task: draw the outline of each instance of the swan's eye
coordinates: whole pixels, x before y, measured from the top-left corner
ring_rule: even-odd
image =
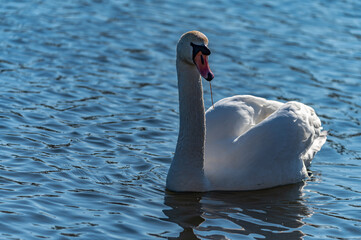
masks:
[[[198,52],[202,52],[202,54],[206,55],[206,56],[211,54],[211,52],[208,47],[203,44],[202,45],[198,45],[191,42],[190,44],[193,48],[193,60],[194,58],[197,54]],[[203,61],[202,62],[203,64]]]

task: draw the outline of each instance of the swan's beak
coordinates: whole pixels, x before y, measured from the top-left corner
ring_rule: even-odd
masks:
[[[214,77],[214,75],[210,69],[208,62],[208,55],[206,55],[201,53],[203,52],[199,51],[194,58],[194,62],[198,70],[202,77],[206,79],[207,81],[211,81]]]

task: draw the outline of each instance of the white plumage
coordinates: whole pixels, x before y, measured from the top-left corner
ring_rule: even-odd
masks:
[[[308,176],[306,168],[310,165],[312,159],[316,152],[320,150],[326,139],[326,132],[321,131],[322,127],[319,119],[312,108],[301,103],[297,102],[282,103],[252,96],[246,95],[244,96],[236,96],[223,99],[218,102],[206,112],[206,132],[205,151],[204,172],[214,190],[252,190],[299,182]]]
[[[166,184],[168,189],[174,191],[214,191],[218,190],[227,191],[263,189],[298,182],[308,177],[307,168],[310,164],[312,159],[325,142],[327,133],[322,130],[321,123],[314,110],[310,107],[298,102],[291,102],[283,103],[249,95],[229,97],[219,101],[205,112],[203,98],[201,75],[208,80],[212,80],[213,74],[208,67],[208,56],[210,52],[207,47],[208,40],[204,34],[196,31],[192,31],[184,34],[179,41],[177,47],[177,66],[179,97],[180,125],[179,133],[175,155],[169,170]]]

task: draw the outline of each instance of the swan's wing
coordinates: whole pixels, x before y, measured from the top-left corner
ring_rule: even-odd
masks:
[[[319,151],[326,140],[327,132],[322,130],[321,122],[312,108],[299,102],[289,102],[282,105],[280,108],[259,124],[252,128],[250,130],[233,141],[236,152],[240,153],[240,146],[246,144],[257,145],[258,150],[262,149],[265,154],[265,157],[277,159],[277,161],[292,161],[289,159],[299,159],[307,166],[309,166],[314,155]],[[289,157],[281,159],[280,155]],[[267,146],[269,148],[265,151]],[[251,138],[254,142],[250,141]]]
[[[221,140],[217,143],[214,141],[206,144],[206,153],[205,170],[210,180],[217,189],[217,184],[221,184],[220,189],[227,185],[229,190],[241,190],[265,188],[280,185],[297,182],[306,177],[307,173],[305,165],[309,165],[314,155],[320,148],[325,141],[326,137],[326,133],[321,131],[321,124],[313,109],[303,104],[296,102],[290,102],[285,104],[280,103],[280,107],[274,111],[271,115],[258,124],[254,125],[245,132],[234,139],[225,139]]]
[[[283,104],[278,102],[267,100],[263,98],[246,95],[237,95],[229,98],[225,98],[215,103],[214,108],[210,107],[206,112],[206,141],[211,142],[218,141],[221,139],[234,139],[241,135],[249,129],[265,119],[279,108]]]

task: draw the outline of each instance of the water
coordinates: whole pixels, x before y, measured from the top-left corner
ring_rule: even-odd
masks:
[[[361,239],[361,154],[360,107],[361,97],[361,4],[357,1],[214,1],[210,3],[189,0],[177,1],[111,1],[44,1],[2,1],[0,9],[0,77],[1,84],[0,117],[0,239],[264,239]],[[174,194],[165,191],[165,180],[177,139],[178,127],[178,103],[175,64],[175,45],[182,32],[197,29],[209,36],[212,53],[210,60],[211,67],[216,76],[212,86],[215,100],[238,94],[251,94],[282,101],[293,100],[301,101],[315,108],[329,134],[328,140],[311,165],[312,177],[307,182],[273,189],[251,192],[188,194]],[[210,107],[210,92],[205,84],[205,102]]]

